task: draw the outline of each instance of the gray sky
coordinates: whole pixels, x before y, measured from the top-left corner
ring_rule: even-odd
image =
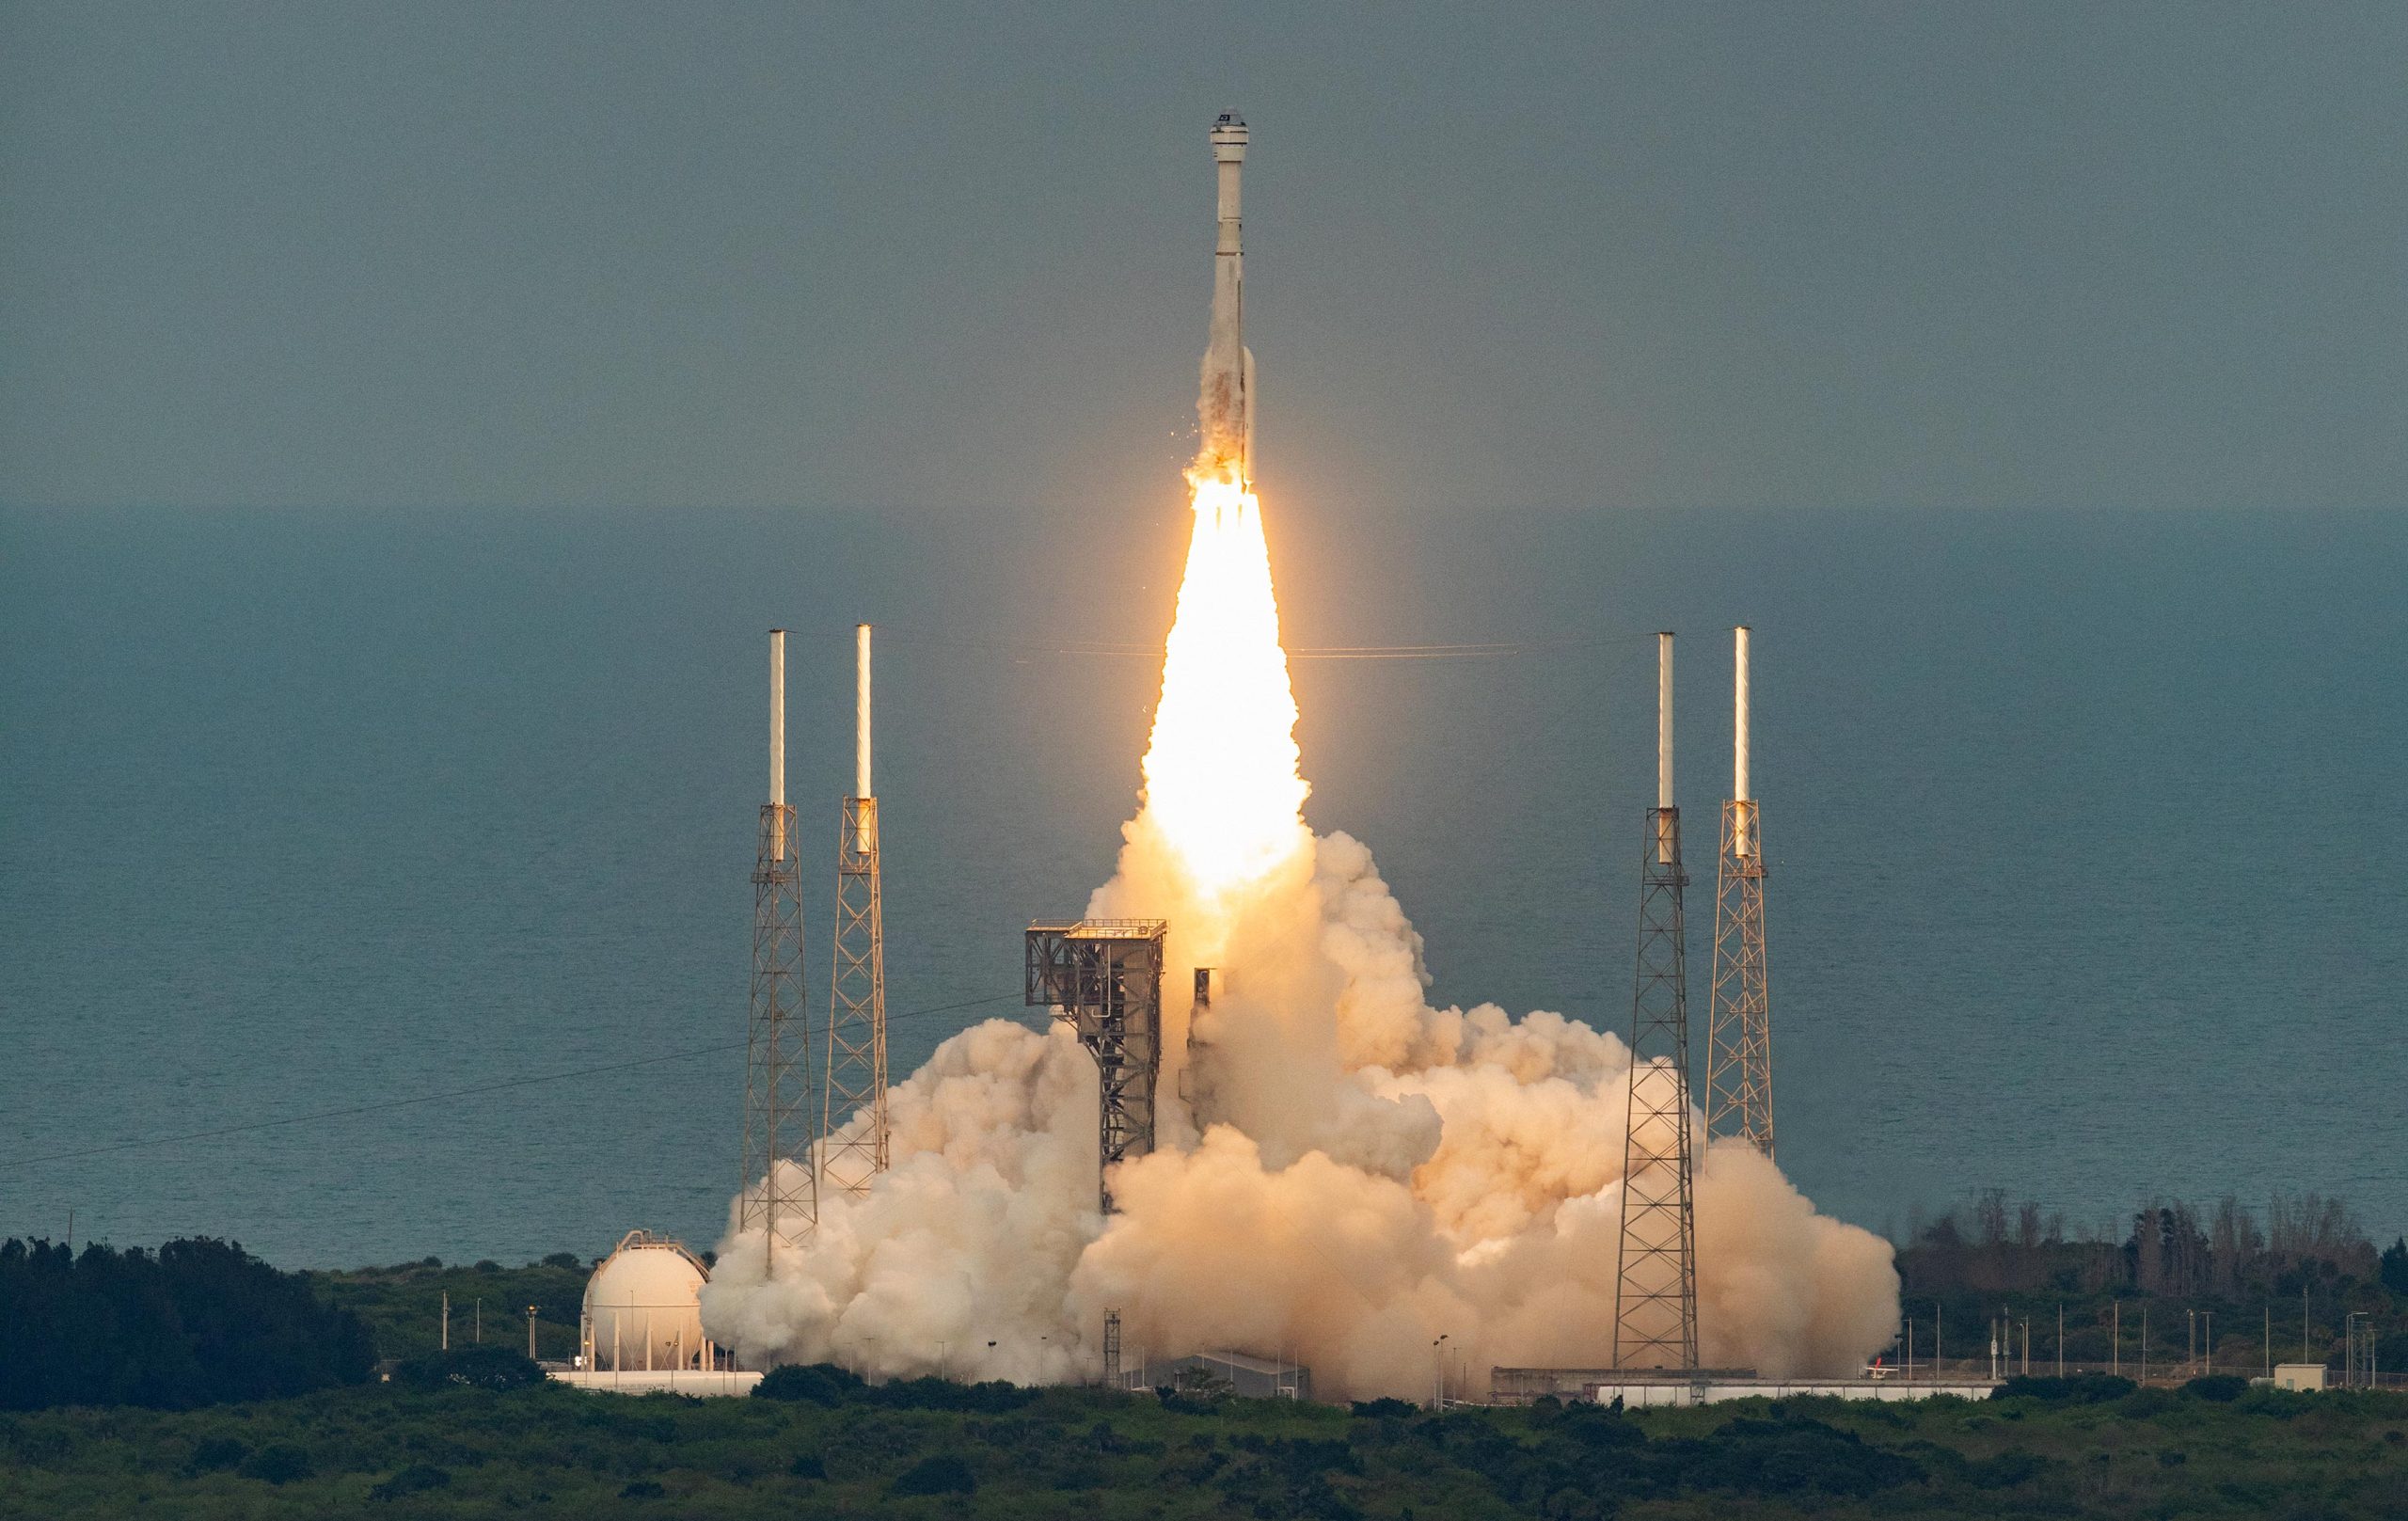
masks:
[[[2393,4],[1403,8],[467,5],[0,7],[0,503],[769,505],[1022,511],[1166,499],[1189,445],[1213,227],[1206,124],[1233,104],[1255,125],[1247,187],[1249,337],[1261,363],[1261,472],[1275,495],[1383,513],[1687,505],[2397,506],[2408,496],[2408,8]]]

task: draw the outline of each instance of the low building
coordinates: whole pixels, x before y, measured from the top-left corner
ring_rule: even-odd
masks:
[[[2326,1389],[2327,1368],[2321,1364],[2294,1363],[2275,1365],[2271,1382],[2274,1388],[2303,1392]]]
[[[1225,1351],[1196,1354],[1176,1358],[1146,1359],[1124,1375],[1133,1389],[1223,1389],[1243,1398],[1282,1398],[1307,1401],[1312,1400],[1310,1369],[1283,1359],[1266,1359],[1242,1352]]]
[[[1980,1379],[1911,1380],[1870,1374],[1833,1378],[1766,1378],[1750,1369],[1703,1369],[1689,1370],[1499,1368],[1492,1369],[1491,1400],[1497,1404],[1527,1404],[1541,1397],[1622,1404],[1627,1408],[1690,1405],[1736,1400],[1817,1397],[1886,1402],[1907,1401],[1946,1396],[1974,1400],[1988,1399],[1997,1384]]]

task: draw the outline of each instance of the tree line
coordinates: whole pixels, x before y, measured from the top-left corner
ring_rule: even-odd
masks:
[[[286,1396],[369,1378],[375,1359],[368,1333],[355,1313],[322,1303],[303,1275],[278,1272],[229,1242],[201,1238],[168,1241],[154,1252],[87,1244],[79,1254],[62,1244],[11,1239],[0,1244],[0,1409],[28,1410],[72,1404],[125,1404],[170,1409]]]
[[[2010,1204],[2005,1189],[1990,1188],[1974,1195],[1969,1206],[1933,1218],[1912,1217],[1898,1257],[1910,1291],[1956,1289],[1986,1292],[2064,1292],[2133,1291],[2168,1297],[2235,1300],[2273,1294],[2297,1295],[2303,1287],[2380,1286],[2408,1295],[2408,1238],[2380,1251],[2354,1212],[2341,1200],[2312,1192],[2274,1196],[2261,1213],[2228,1195],[2203,1208],[2182,1201],[2151,1201],[2104,1228],[2068,1231],[2064,1214],[2045,1212],[2036,1201]]]

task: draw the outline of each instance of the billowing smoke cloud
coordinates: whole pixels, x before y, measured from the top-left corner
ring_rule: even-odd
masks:
[[[1096,1069],[1070,1036],[991,1021],[953,1038],[892,1095],[894,1167],[865,1199],[824,1198],[817,1240],[764,1272],[763,1239],[730,1231],[704,1302],[706,1327],[750,1363],[831,1359],[895,1375],[930,1371],[1041,1383],[1094,1376],[1103,1310],[1121,1309],[1127,1347],[1167,1355],[1233,1346],[1307,1362],[1324,1393],[1413,1395],[1428,1386],[1431,1341],[1443,1332],[1473,1367],[1610,1364],[1627,1061],[1622,1040],[1555,1014],[1430,1008],[1418,939],[1361,844],[1334,833],[1315,840],[1228,922],[1225,989],[1202,1016],[1182,1102],[1187,1011],[1176,1009],[1167,1036],[1159,1149],[1118,1169],[1109,1225],[1096,1211]],[[1743,1143],[1719,1140],[1702,1152],[1695,1188],[1702,1359],[1777,1374],[1845,1371],[1885,1344],[1895,1323],[1897,1284],[1886,1242],[1815,1212],[1771,1164]],[[1097,916],[1147,911],[1171,919],[1171,966],[1188,965],[1178,915],[1185,877],[1155,835],[1133,825],[1120,873],[1089,905]]]

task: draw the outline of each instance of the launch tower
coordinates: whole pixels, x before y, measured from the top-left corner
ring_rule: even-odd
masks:
[[[1616,1287],[1614,1367],[1695,1369],[1698,1365],[1692,1154],[1687,1074],[1687,1023],[1685,974],[1684,871],[1672,783],[1672,633],[1659,633],[1658,804],[1648,812],[1644,845]]]
[[[791,808],[785,803],[784,725],[784,632],[771,629],[770,758],[769,800],[761,810],[754,883],[756,889],[742,1168],[738,1230],[764,1229],[772,1258],[779,1244],[805,1244],[816,1228],[817,1177],[810,1155],[808,1023],[801,967],[802,935],[799,868]]]
[[[1751,795],[1749,627],[1735,628],[1734,783],[1732,798],[1724,802],[1718,885],[1713,979],[1710,995],[1706,1115],[1708,1135],[1740,1134],[1770,1159],[1774,1153],[1768,988],[1766,983],[1763,863],[1758,802]]]
[[[1160,1016],[1166,922],[1158,920],[1087,920],[1030,925],[1025,936],[1024,999],[1029,1006],[1049,1006],[1071,1027],[1098,1062],[1101,1087],[1100,1203],[1107,1216],[1115,1208],[1108,1182],[1109,1169],[1121,1160],[1151,1151],[1154,1138],[1154,1097],[1160,1063]]]
[[[865,1196],[875,1176],[888,1168],[887,1049],[879,811],[872,783],[871,626],[857,625],[857,709],[856,789],[842,801],[826,1073],[823,1099],[821,1164],[829,1187],[847,1195]]]

